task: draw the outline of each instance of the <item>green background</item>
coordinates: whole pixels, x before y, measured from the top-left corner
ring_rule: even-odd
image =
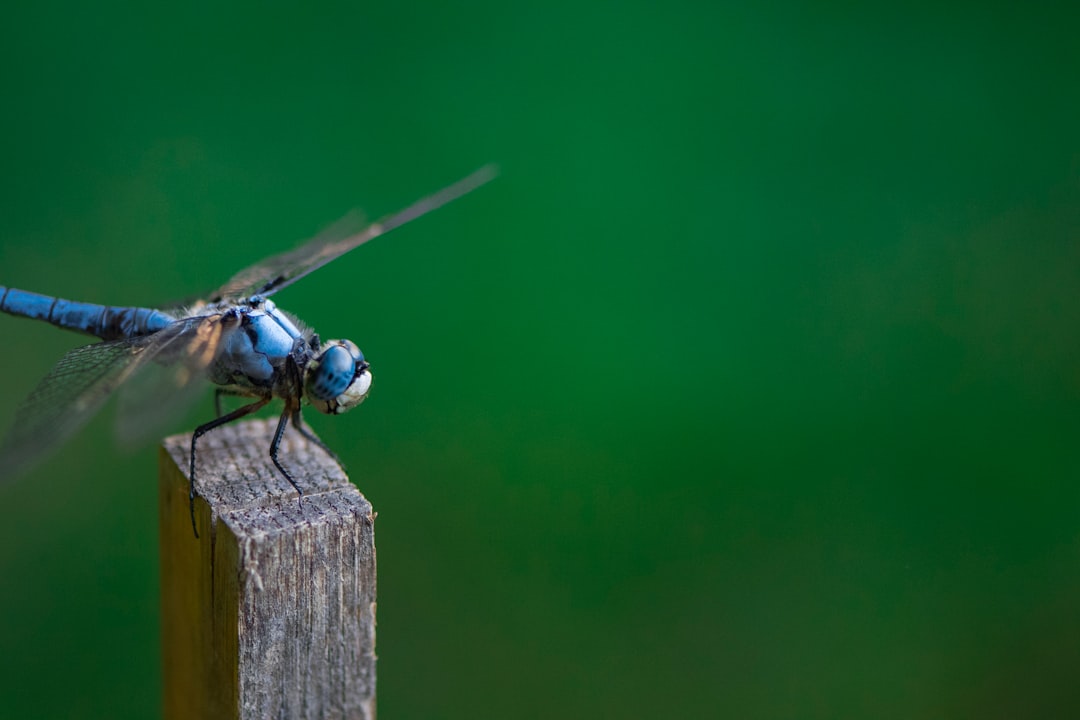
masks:
[[[981,3],[868,8],[855,3],[600,3],[242,4],[45,4],[9,12],[0,26],[0,284],[109,304],[161,304],[208,290],[260,256],[290,248],[355,205],[381,216],[493,160],[504,168],[498,182],[323,269],[275,298],[327,337],[352,337],[372,360],[378,382],[366,405],[344,418],[309,417],[379,512],[379,707],[382,718],[830,718],[1063,717],[1080,715],[1080,141],[1078,25],[1066,3],[1008,10]],[[0,492],[0,717],[156,717],[160,698],[154,447],[123,453],[112,443],[113,407],[31,474]],[[0,316],[0,424],[7,426],[18,402],[78,336]],[[172,430],[188,430],[211,413],[209,400]]]

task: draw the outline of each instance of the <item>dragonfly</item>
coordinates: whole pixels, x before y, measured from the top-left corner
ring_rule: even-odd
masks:
[[[488,165],[396,213],[369,224],[355,211],[295,249],[275,255],[244,269],[204,299],[183,307],[162,309],[81,303],[0,285],[0,310],[99,338],[100,342],[76,348],[66,353],[17,409],[13,426],[0,446],[0,478],[12,478],[22,473],[80,429],[116,390],[150,367],[166,368],[154,393],[161,393],[163,407],[204,378],[215,384],[215,418],[197,427],[191,437],[189,506],[196,538],[194,509],[197,442],[205,433],[258,411],[277,398],[284,404],[269,450],[270,460],[303,500],[303,491],[280,458],[280,446],[288,424],[337,460],[335,453],[304,426],[300,411],[308,404],[324,414],[339,415],[362,403],[372,387],[371,366],[356,344],[349,340],[320,341],[319,336],[273,302],[271,296],[356,247],[424,215],[480,187],[498,175],[496,166]],[[222,396],[245,397],[250,402],[228,412],[222,412]],[[142,398],[157,405],[157,397]]]

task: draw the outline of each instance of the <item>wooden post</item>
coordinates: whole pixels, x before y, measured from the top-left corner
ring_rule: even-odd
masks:
[[[268,718],[375,718],[375,556],[372,508],[331,458],[292,429],[287,433],[279,456],[304,491],[302,506],[295,491],[272,464],[267,454],[277,420],[256,420],[217,428],[199,439],[195,510],[199,539],[193,537],[188,504],[189,434],[166,438],[160,457],[160,546],[165,719],[214,718],[245,720]]]

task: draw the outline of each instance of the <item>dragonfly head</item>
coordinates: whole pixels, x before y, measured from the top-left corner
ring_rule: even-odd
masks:
[[[319,411],[328,414],[341,414],[362,402],[370,390],[372,379],[368,364],[357,346],[349,340],[332,340],[323,344],[315,358],[309,361],[304,371],[304,391],[306,399]]]

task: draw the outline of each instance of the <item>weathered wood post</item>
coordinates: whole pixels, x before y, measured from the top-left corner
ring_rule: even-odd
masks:
[[[372,508],[332,459],[293,430],[287,433],[280,456],[304,491],[303,501],[269,461],[268,450],[276,422],[256,420],[218,428],[199,439],[196,510],[199,539],[193,536],[188,505],[189,434],[166,438],[160,457],[160,545],[165,719],[215,718],[245,720],[268,718],[374,718],[375,696],[375,556]]]

